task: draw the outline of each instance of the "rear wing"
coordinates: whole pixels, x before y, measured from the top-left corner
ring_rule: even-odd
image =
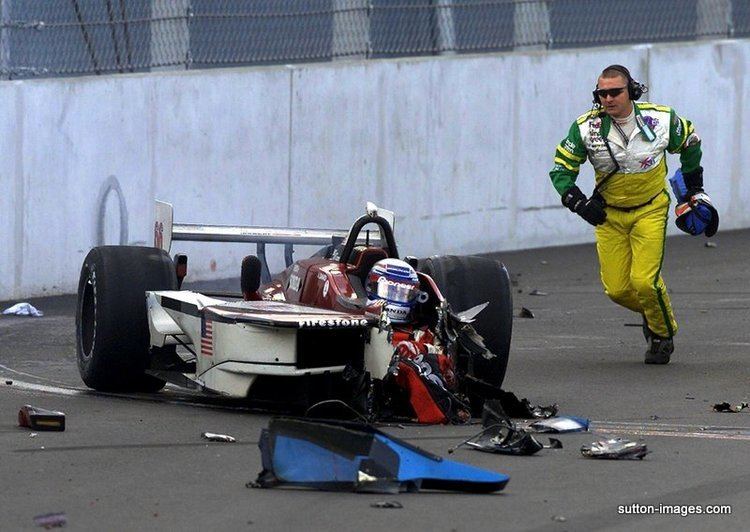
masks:
[[[172,241],[186,241],[255,243],[257,247],[257,256],[261,260],[263,281],[270,280],[265,251],[265,244],[279,244],[285,246],[285,263],[288,268],[293,262],[293,245],[337,245],[343,243],[350,234],[350,230],[291,228],[175,223],[172,204],[156,200],[154,230],[154,246],[170,253]],[[393,229],[395,222],[395,216],[393,212],[378,207],[369,201],[365,210],[369,216],[379,216],[385,219]],[[380,239],[380,230],[372,230],[365,236],[360,236],[356,242],[364,244],[370,239]]]

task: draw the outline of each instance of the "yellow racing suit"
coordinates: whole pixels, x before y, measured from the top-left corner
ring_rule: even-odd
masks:
[[[571,126],[567,136],[556,148],[554,163],[550,176],[557,191],[563,195],[575,185],[580,165],[588,158],[594,167],[598,193],[605,203],[606,221],[595,229],[601,277],[605,292],[616,303],[644,315],[650,330],[661,337],[672,337],[678,330],[661,272],[670,199],[665,187],[667,171],[665,151],[679,154],[683,174],[699,170],[701,155],[700,141],[691,122],[679,116],[670,107],[633,101],[636,125],[627,142],[619,134],[612,134],[612,119],[601,110],[595,109],[579,117]]]

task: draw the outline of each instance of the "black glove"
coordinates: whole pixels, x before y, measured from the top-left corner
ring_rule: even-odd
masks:
[[[580,216],[589,223],[594,226],[603,224],[606,218],[606,213],[601,202],[595,197],[587,199],[586,197],[577,186],[573,186],[562,195],[562,203],[572,211]]]
[[[704,192],[703,185],[703,170],[702,166],[698,166],[696,169],[688,173],[683,173],[683,177],[687,191],[687,196],[691,197],[697,193]]]

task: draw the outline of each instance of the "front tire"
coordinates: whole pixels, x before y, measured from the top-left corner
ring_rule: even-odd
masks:
[[[473,324],[474,329],[483,337],[485,345],[495,356],[488,360],[483,357],[476,357],[473,361],[473,376],[499,388],[503,384],[508,362],[512,332],[513,310],[509,275],[503,263],[486,258],[475,256],[457,256],[447,255],[430,257],[420,262],[420,270],[433,278],[454,312],[460,312],[488,301],[489,306],[480,312]]]
[[[177,290],[177,280],[173,262],[166,252],[157,248],[128,246],[103,246],[92,249],[85,258],[79,280],[76,318],[77,360],[80,374],[87,387],[102,391],[121,391],[125,392],[142,391],[155,392],[164,387],[165,382],[144,373],[150,362],[150,341],[145,292],[149,290]]]

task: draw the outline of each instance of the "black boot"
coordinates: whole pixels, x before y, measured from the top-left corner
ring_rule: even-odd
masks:
[[[642,329],[644,337],[647,343],[649,343],[653,333],[651,331],[648,326],[648,324],[645,315],[642,315]]]
[[[645,364],[668,364],[670,360],[670,355],[674,352],[674,347],[673,340],[670,336],[669,338],[661,337],[651,332],[649,349],[645,352]]]

